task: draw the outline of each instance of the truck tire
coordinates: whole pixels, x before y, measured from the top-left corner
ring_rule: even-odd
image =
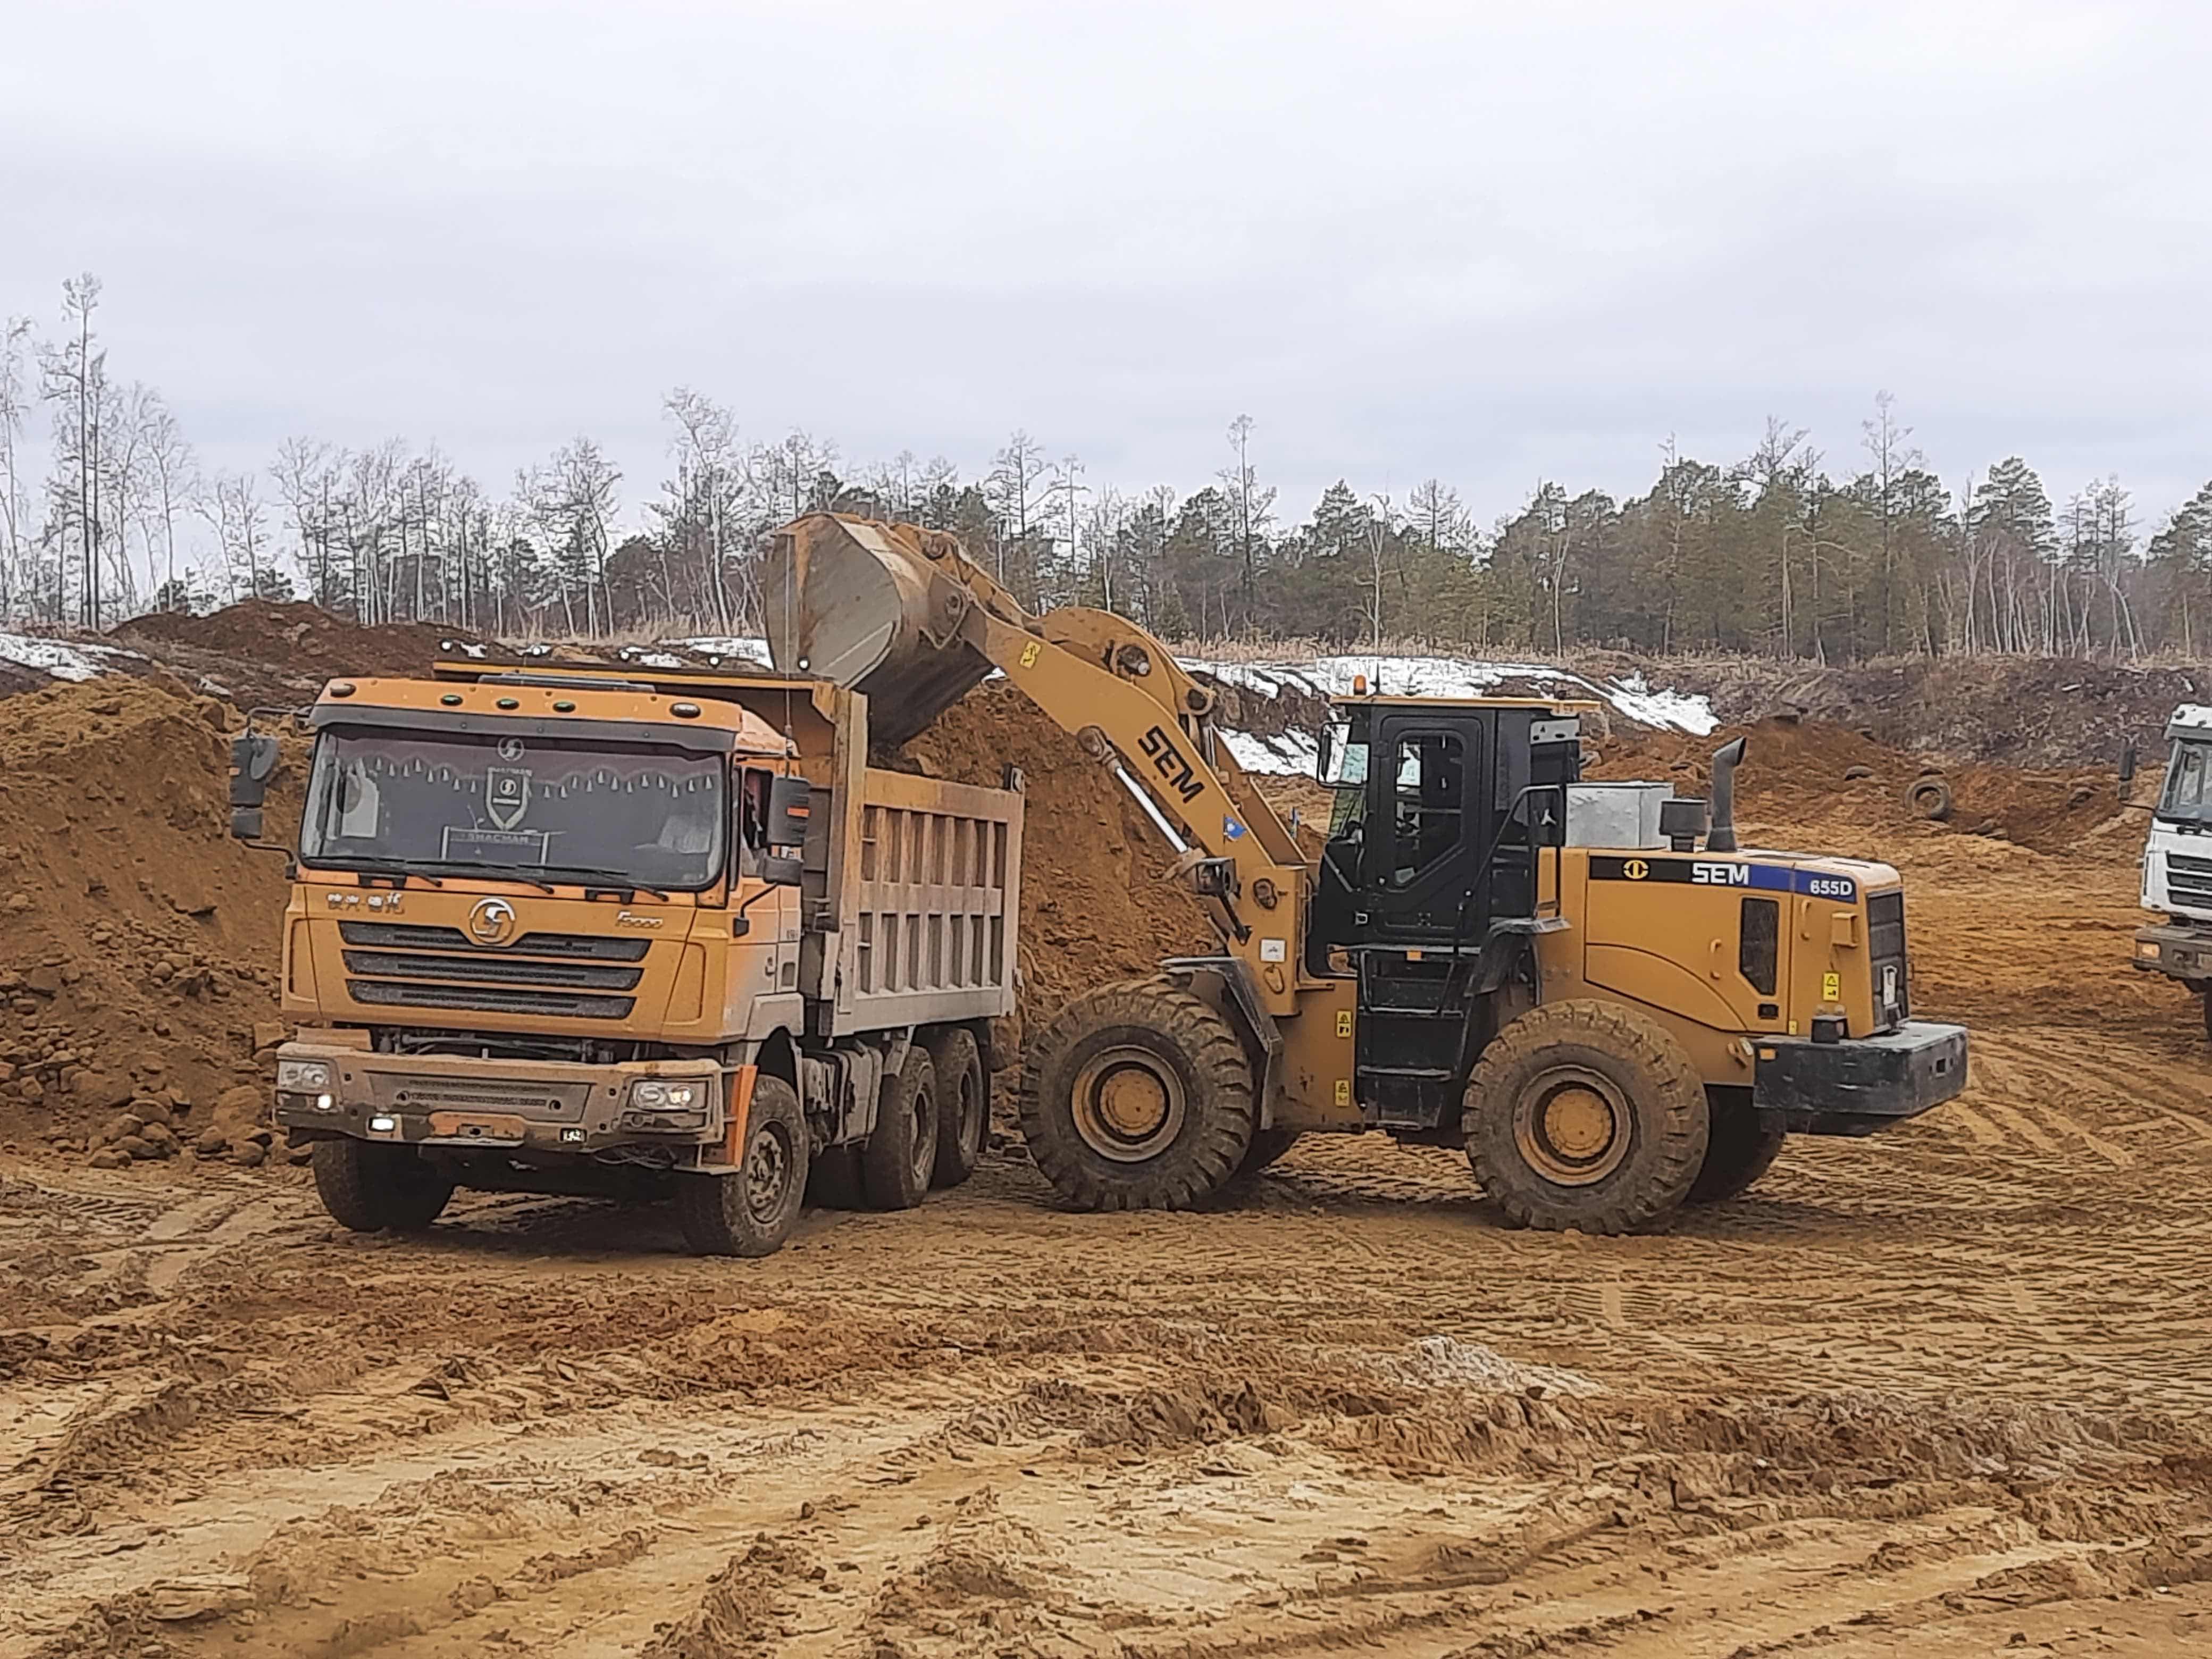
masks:
[[[1779,1129],[1761,1129],[1747,1103],[1715,1101],[1709,1095],[1710,1131],[1705,1158],[1685,1202],[1704,1206],[1731,1199],[1749,1189],[1769,1170],[1784,1143],[1784,1133]]]
[[[1287,1152],[1300,1137],[1297,1131],[1277,1128],[1261,1128],[1255,1131],[1237,1171],[1239,1176],[1254,1175],[1271,1166]]]
[[[1085,1210],[1183,1209],[1209,1196],[1233,1176],[1251,1145],[1255,1116],[1250,1064],[1235,1033],[1220,1014],[1199,996],[1162,980],[1147,980],[1104,986],[1065,1007],[1033,1045],[1025,1066],[1020,1107],[1023,1133],[1032,1159],[1066,1203]]]
[[[1921,818],[1936,822],[1946,821],[1950,817],[1954,804],[1950,787],[1943,777],[1934,775],[1923,775],[1907,787],[1905,798],[1907,807]]]
[[[939,1188],[953,1188],[969,1179],[978,1164],[988,1128],[989,1112],[988,1082],[973,1033],[962,1027],[946,1027],[937,1030],[926,1040],[937,1083],[939,1119],[938,1147],[931,1184]]]
[[[1711,1113],[1703,1081],[1679,1041],[1654,1021],[1618,1003],[1578,999],[1540,1006],[1514,1020],[1486,1047],[1470,1079],[1465,1098],[1466,1147],[1476,1180],[1513,1224],[1546,1230],[1613,1234],[1648,1226],[1680,1206],[1706,1160]]]
[[[939,1099],[934,1068],[927,1050],[917,1042],[910,1044],[899,1074],[886,1085],[874,1127],[859,1156],[861,1189],[871,1208],[898,1211],[919,1206],[929,1189],[939,1152]]]
[[[311,1163],[318,1194],[327,1212],[343,1227],[358,1232],[417,1231],[428,1227],[444,1209],[453,1190],[453,1182],[430,1166],[415,1148],[402,1145],[342,1138],[317,1141],[313,1147]]]
[[[676,1206],[679,1226],[687,1246],[695,1255],[759,1257],[773,1254],[787,1241],[798,1222],[807,1181],[811,1139],[794,1091],[782,1079],[763,1074],[756,1079],[744,1129],[744,1160],[738,1170],[728,1174],[684,1171],[677,1178]]]
[[[2201,988],[2201,1000],[2204,1024],[2208,1039],[2212,1041],[2212,983]]]

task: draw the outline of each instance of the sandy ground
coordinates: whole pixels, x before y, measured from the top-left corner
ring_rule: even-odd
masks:
[[[2135,914],[2126,836],[2070,859],[1933,830],[1891,849],[1909,872],[1921,1007],[1973,1020],[1976,1079],[1966,1100],[1874,1141],[1796,1140],[1753,1194],[1653,1237],[1599,1240],[1507,1231],[1474,1195],[1462,1161],[1376,1139],[1310,1140],[1211,1214],[1062,1214],[1018,1156],[997,1154],[968,1188],[904,1215],[811,1214],[793,1247],[758,1264],[686,1259],[666,1215],[562,1200],[465,1195],[426,1238],[355,1237],[324,1218],[301,1173],[167,1164],[110,1174],[46,1162],[0,1164],[0,1654],[567,1656],[1304,1655],[2160,1655],[2212,1648],[2211,1062],[2191,1006],[2122,966]]]

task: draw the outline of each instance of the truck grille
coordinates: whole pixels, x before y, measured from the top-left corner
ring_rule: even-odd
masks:
[[[1867,896],[1869,945],[1875,1025],[1886,1028],[1904,1020],[1911,1012],[1903,891],[1891,890]]]
[[[2167,896],[2172,903],[2194,908],[2212,908],[2212,858],[2168,852],[2165,856]]]
[[[496,951],[472,946],[458,928],[347,921],[340,924],[340,939],[348,948],[343,953],[351,1000],[364,1005],[618,1021],[629,1017],[636,1003],[633,995],[607,994],[634,991],[644,975],[641,963],[650,950],[650,940],[550,933],[532,933]]]

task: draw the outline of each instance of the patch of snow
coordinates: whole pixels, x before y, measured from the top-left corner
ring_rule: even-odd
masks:
[[[1588,1397],[1603,1392],[1597,1383],[1578,1373],[1555,1367],[1516,1362],[1480,1344],[1463,1342],[1443,1334],[1419,1338],[1409,1357],[1386,1357],[1376,1362],[1374,1369],[1395,1381],[1429,1388],[1465,1387],[1488,1393],[1526,1393],[1533,1390]]]
[[[483,644],[455,640],[441,640],[439,646],[441,651],[457,651],[472,659],[483,659],[487,653],[487,647]]]
[[[1705,736],[1719,724],[1705,696],[1650,688],[1639,674],[1602,683],[1549,665],[1451,657],[1346,655],[1325,656],[1304,661],[1228,662],[1200,658],[1180,659],[1186,670],[1205,672],[1221,681],[1273,696],[1288,686],[1325,696],[1349,696],[1355,676],[1364,676],[1370,690],[1387,695],[1450,698],[1490,696],[1508,681],[1527,685],[1542,695],[1601,701],[1636,722]]]
[[[749,636],[697,636],[663,641],[667,647],[700,655],[749,662],[765,668],[771,665],[767,641],[763,638]]]
[[[1265,736],[1223,728],[1219,734],[1240,768],[1248,773],[1312,776],[1318,764],[1318,745],[1315,734],[1298,731]]]
[[[0,632],[0,659],[23,668],[46,672],[56,679],[75,682],[88,681],[109,671],[114,659],[144,660],[141,654],[112,647],[74,644],[53,639]]]

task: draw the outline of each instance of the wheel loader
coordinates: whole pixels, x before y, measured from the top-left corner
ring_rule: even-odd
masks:
[[[1899,876],[1877,862],[1739,848],[1732,812],[1741,738],[1714,757],[1711,805],[1657,784],[1583,783],[1582,704],[1544,699],[1390,696],[1354,684],[1317,745],[1334,804],[1322,850],[1310,858],[1236,761],[1218,725],[1216,695],[1128,618],[1082,607],[1030,615],[945,532],[815,513],[780,532],[763,588],[770,651],[778,667],[866,692],[879,739],[902,743],[994,671],[1004,675],[1126,788],[1176,854],[1173,868],[1212,918],[1218,947],[1077,998],[1027,1045],[1020,1122],[1034,1164],[1075,1207],[1188,1207],[1312,1132],[1383,1132],[1407,1143],[1464,1147],[1480,1185],[1511,1223],[1611,1233],[1655,1224],[1682,1205],[1741,1194],[1766,1170],[1788,1133],[1865,1135],[1955,1097],[1967,1077],[1966,1031],[1912,1018]]]

